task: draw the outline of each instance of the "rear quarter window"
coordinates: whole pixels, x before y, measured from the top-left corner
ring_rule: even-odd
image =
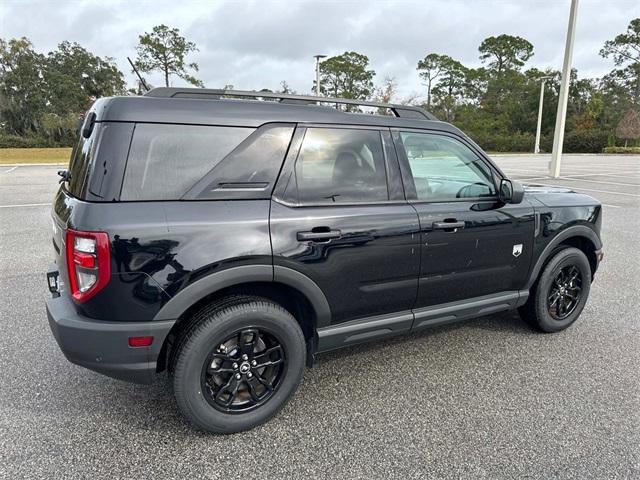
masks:
[[[156,124],[137,124],[135,128],[122,186],[121,200],[128,201],[155,200],[176,200],[181,198],[188,190],[253,132],[252,128]]]

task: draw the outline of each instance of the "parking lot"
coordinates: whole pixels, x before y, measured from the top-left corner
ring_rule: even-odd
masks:
[[[177,413],[169,382],[163,377],[151,387],[119,382],[70,364],[61,354],[49,330],[43,305],[47,295],[44,272],[52,257],[50,205],[57,183],[56,166],[0,167],[0,319],[4,336],[0,349],[0,478],[328,478],[640,478],[640,172],[640,156],[565,155],[561,179],[547,178],[549,155],[494,156],[496,161],[512,178],[531,183],[566,186],[593,195],[604,204],[603,238],[606,253],[581,319],[566,331],[551,336],[532,332],[516,314],[499,314],[320,356],[315,367],[307,371],[295,397],[274,420],[249,432],[221,438],[194,431]]]

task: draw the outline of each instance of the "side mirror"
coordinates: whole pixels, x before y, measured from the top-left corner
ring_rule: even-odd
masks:
[[[89,112],[84,121],[82,127],[81,133],[84,138],[89,138],[93,130],[97,117],[95,112]]]
[[[524,189],[522,185],[518,182],[507,179],[502,179],[500,183],[499,199],[503,203],[507,203],[518,204],[522,202],[524,195]]]

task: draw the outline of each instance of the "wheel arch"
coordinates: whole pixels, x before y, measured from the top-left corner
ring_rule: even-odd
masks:
[[[164,340],[157,362],[157,372],[163,371],[167,366],[171,348],[175,339],[190,327],[189,320],[196,311],[213,302],[232,295],[258,296],[274,301],[290,312],[298,322],[307,342],[308,362],[312,362],[312,358],[317,345],[317,327],[329,325],[331,316],[329,305],[322,291],[311,279],[299,272],[285,267],[266,265],[253,265],[236,267],[212,274],[195,282],[179,292],[159,311],[154,320],[176,320],[174,325]]]
[[[563,230],[550,240],[543,250],[535,264],[530,274],[526,287],[528,291],[535,283],[542,270],[558,249],[564,246],[577,248],[585,253],[589,262],[593,277],[598,265],[597,252],[602,249],[602,243],[599,237],[594,230],[584,225],[574,225]]]

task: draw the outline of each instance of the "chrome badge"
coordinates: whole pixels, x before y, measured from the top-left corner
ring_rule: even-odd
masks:
[[[522,244],[517,244],[513,246],[513,248],[512,253],[514,257],[518,257],[520,256],[522,252],[523,246]]]

